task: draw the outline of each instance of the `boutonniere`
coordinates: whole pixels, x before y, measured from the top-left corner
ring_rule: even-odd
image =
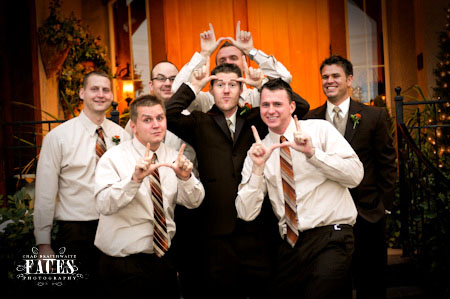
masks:
[[[120,142],[120,136],[116,135],[112,137],[112,142],[114,142],[117,146]]]
[[[252,109],[252,108],[251,104],[250,104],[246,102],[242,108],[242,111],[240,113],[241,117],[243,115]]]
[[[353,124],[353,129],[355,129],[362,117],[361,114],[357,113],[353,114],[352,113],[351,117]]]

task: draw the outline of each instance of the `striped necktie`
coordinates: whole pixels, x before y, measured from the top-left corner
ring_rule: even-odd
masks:
[[[103,131],[102,127],[98,127],[96,130],[97,135],[96,148],[96,158],[97,162],[106,151],[106,146],[103,135]]]
[[[155,253],[157,257],[162,257],[168,250],[168,236],[166,224],[166,220],[162,195],[159,173],[158,169],[156,169],[151,173],[150,177],[151,197],[153,205],[154,215],[153,245]],[[155,164],[157,157],[155,152],[152,158],[152,164]]]
[[[285,205],[285,218],[287,226],[287,230],[286,239],[289,244],[294,247],[299,237],[297,217],[296,197],[291,155],[289,147],[280,147],[280,164],[282,183]],[[282,143],[286,141],[285,137],[281,135],[280,141]]]

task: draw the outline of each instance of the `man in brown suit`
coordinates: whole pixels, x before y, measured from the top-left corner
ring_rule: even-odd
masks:
[[[352,270],[357,292],[357,298],[386,298],[386,286],[384,281],[387,252],[385,236],[385,214],[391,210],[394,195],[396,172],[396,166],[395,162],[396,154],[393,146],[388,115],[385,109],[367,106],[353,100],[349,97],[348,88],[351,87],[353,76],[353,67],[349,61],[339,56],[332,56],[324,60],[320,68],[323,89],[328,101],[323,105],[309,112],[306,117],[312,119],[325,119],[333,123],[353,148],[364,166],[364,178],[358,187],[350,190],[358,212],[357,220],[354,227],[355,247]]]

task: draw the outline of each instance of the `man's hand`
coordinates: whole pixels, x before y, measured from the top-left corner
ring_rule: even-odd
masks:
[[[39,251],[38,256],[39,260],[41,260],[42,265],[45,270],[49,273],[52,271],[50,269],[56,268],[56,265],[53,265],[48,262],[50,261],[45,260],[48,258],[51,259],[55,254],[50,244],[41,244],[39,245],[38,246]],[[48,263],[50,264],[48,266],[47,263]]]
[[[206,59],[206,65],[201,66],[201,67],[194,70],[191,76],[190,81],[191,84],[194,89],[196,94],[201,91],[208,82],[212,80],[218,78],[215,76],[209,76],[210,63],[210,59],[208,56]]]
[[[296,115],[294,115],[294,119],[296,124],[296,131],[294,134],[294,142],[290,142],[290,146],[294,149],[305,154],[307,158],[311,158],[314,155],[315,151],[314,146],[313,148],[311,137],[306,133],[301,130],[301,128],[300,124]]]
[[[153,171],[159,167],[163,166],[167,166],[167,165],[163,163],[157,164],[153,164],[151,163],[152,157],[149,157],[150,149],[150,143],[147,143],[147,146],[146,151],[144,157],[139,160],[136,164],[135,168],[135,172],[133,173],[132,180],[138,183],[141,183],[146,176],[150,175]]]
[[[221,37],[217,41],[215,36],[214,29],[211,23],[209,23],[210,30],[202,32],[200,35],[201,46],[201,50],[200,54],[206,58],[208,58],[212,55],[219,45],[224,39],[225,38]]]
[[[242,56],[244,69],[245,78],[238,78],[236,81],[242,82],[250,86],[254,87],[258,89],[262,87],[262,83],[264,78],[264,75],[260,69],[255,69],[252,67],[249,68],[246,62],[245,56]]]
[[[251,147],[249,151],[249,155],[253,162],[253,168],[252,172],[258,175],[262,175],[264,171],[265,164],[267,160],[270,156],[274,149],[285,146],[289,145],[288,141],[280,144],[274,144],[268,148],[263,144],[255,127],[251,126],[255,142]]]
[[[176,174],[179,179],[183,180],[187,180],[190,178],[193,168],[193,163],[183,155],[184,150],[186,146],[186,144],[182,144],[179,151],[176,161],[175,160],[172,164],[162,165],[163,166],[167,166],[172,168]]]
[[[249,51],[254,48],[253,43],[253,41],[251,33],[247,31],[240,30],[240,21],[237,22],[236,33],[236,39],[230,38],[232,37],[227,37],[226,39],[230,40],[234,46],[238,47],[240,49],[247,55],[248,55]]]

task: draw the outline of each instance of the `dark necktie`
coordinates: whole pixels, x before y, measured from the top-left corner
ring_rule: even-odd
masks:
[[[168,236],[166,224],[166,219],[164,209],[160,180],[158,168],[151,173],[150,177],[151,197],[153,205],[154,215],[153,245],[156,256],[161,257],[167,252],[169,246],[168,243]],[[155,153],[152,158],[152,164],[155,164],[157,157]]]
[[[232,121],[230,119],[226,119],[227,123],[231,136],[232,140],[234,140],[234,133],[231,126],[232,126]]]
[[[296,197],[291,155],[289,147],[280,147],[280,165],[282,182],[285,205],[285,216],[287,227],[286,241],[293,247],[294,247],[299,237],[297,216]],[[285,137],[281,135],[280,141],[282,143],[286,141]]]

